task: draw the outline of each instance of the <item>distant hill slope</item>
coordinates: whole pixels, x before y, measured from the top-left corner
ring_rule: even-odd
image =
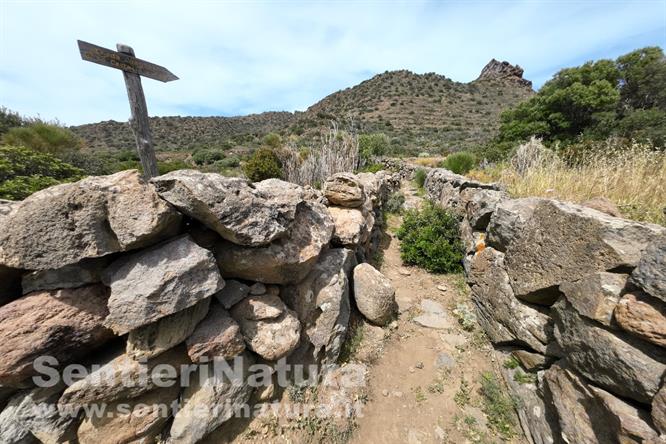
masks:
[[[385,72],[355,86],[329,95],[303,112],[273,112],[237,117],[151,117],[151,126],[157,149],[163,151],[193,150],[198,147],[222,146],[226,148],[253,147],[267,133],[276,132],[286,136],[295,135],[305,144],[330,126],[332,120],[337,120],[347,127],[351,122],[359,132],[382,132],[390,136],[394,145],[413,151],[458,150],[486,141],[496,133],[499,125],[499,113],[534,94],[530,82],[522,78],[523,70],[506,62],[493,60],[486,65],[477,79],[469,83],[460,83],[434,73],[416,74],[406,70]],[[90,147],[96,149],[132,149],[135,142],[127,122],[107,121],[72,127],[73,131],[85,139]]]

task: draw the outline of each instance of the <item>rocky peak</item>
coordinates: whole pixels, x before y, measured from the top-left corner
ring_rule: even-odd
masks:
[[[520,84],[530,87],[532,86],[532,82],[523,78],[524,70],[518,65],[513,65],[506,61],[499,61],[493,58],[482,70],[477,80],[506,80],[518,82]]]

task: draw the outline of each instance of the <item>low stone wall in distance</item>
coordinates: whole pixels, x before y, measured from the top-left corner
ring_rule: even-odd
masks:
[[[440,168],[429,171],[425,184],[428,197],[441,205],[458,211],[462,215],[461,234],[466,247],[465,272],[480,323],[503,360],[510,357],[520,364],[518,368],[508,365],[503,371],[509,387],[519,399],[519,416],[524,429],[534,443],[559,443],[666,442],[666,388],[664,384],[666,365],[666,228],[619,218],[589,207],[543,198],[511,199],[498,185],[481,183]]]

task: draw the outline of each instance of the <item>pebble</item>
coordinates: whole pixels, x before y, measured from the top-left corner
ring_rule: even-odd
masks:
[[[446,353],[440,353],[437,357],[435,363],[435,367],[439,369],[440,368],[451,368],[455,366],[455,359],[448,354]]]
[[[411,271],[405,268],[401,268],[400,267],[399,272],[402,275],[409,276],[411,275]]]
[[[387,389],[383,389],[385,390],[382,390],[382,394],[384,397],[388,397],[389,395],[389,391]]]
[[[424,366],[423,362],[419,362],[414,366],[418,369],[423,369],[424,367]]]
[[[404,397],[403,396],[403,392],[399,391],[395,391],[391,394],[395,397],[400,398]]]
[[[437,285],[437,289],[443,292],[444,292],[448,291],[447,287],[446,287],[443,285],[439,285],[438,287]]]
[[[413,367],[409,367],[409,369],[408,369],[410,373],[415,373],[415,368]]]

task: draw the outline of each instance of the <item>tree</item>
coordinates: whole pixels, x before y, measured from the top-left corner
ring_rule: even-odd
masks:
[[[617,63],[621,78],[621,101],[622,107],[621,112],[630,109],[641,109],[658,108],[666,112],[666,59],[661,48],[657,47],[647,47],[632,52],[618,58]]]
[[[386,154],[390,145],[389,139],[384,133],[374,133],[372,134],[363,134],[359,136],[359,152],[363,159],[368,160],[374,156],[382,156]]]
[[[24,122],[20,115],[4,107],[0,107],[0,137],[12,128],[23,126]]]
[[[252,156],[247,162],[244,167],[245,175],[253,182],[261,181],[270,178],[282,178],[283,174],[281,161],[273,150],[266,148],[260,148],[254,152]]]

